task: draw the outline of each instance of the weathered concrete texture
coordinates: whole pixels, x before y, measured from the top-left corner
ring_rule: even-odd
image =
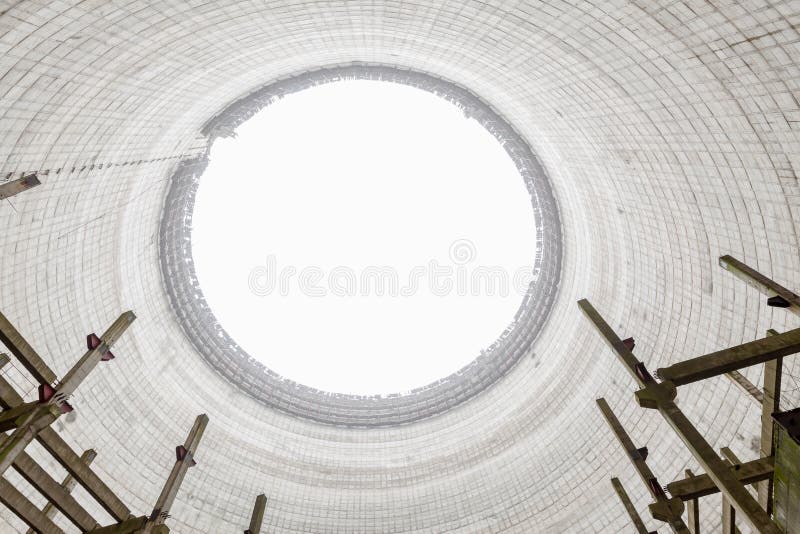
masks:
[[[0,297],[3,312],[61,377],[84,351],[85,334],[102,328],[128,308],[140,317],[115,347],[116,360],[101,373],[90,375],[72,399],[75,416],[59,418],[53,429],[76,450],[97,449],[94,467],[137,516],[150,512],[174,459],[171,451],[198,412],[211,418],[197,462],[176,500],[169,523],[174,532],[239,532],[248,524],[255,494],[268,495],[263,530],[273,532],[622,532],[630,525],[608,479],[618,475],[650,530],[657,526],[645,513],[649,499],[593,403],[604,396],[636,443],[650,447],[649,465],[663,483],[701,471],[655,413],[637,408],[631,393],[636,386],[574,306],[579,297],[589,298],[623,337],[636,337],[636,355],[651,369],[763,337],[767,327],[783,332],[800,326],[797,316],[767,306],[763,297],[717,265],[717,257],[729,253],[795,292],[800,291],[800,105],[800,6],[796,0],[730,2],[617,0],[427,1],[333,0],[327,2],[26,0],[0,3],[0,181],[36,172],[43,184],[5,200],[0,208]],[[169,178],[178,162],[205,153],[204,125],[227,105],[269,83],[306,70],[355,62],[391,65],[432,73],[472,91],[510,122],[538,154],[551,180],[562,218],[564,257],[559,293],[550,318],[528,356],[491,388],[441,415],[399,427],[344,429],[318,424],[263,407],[213,371],[185,339],[162,288],[158,254],[158,230]],[[745,462],[758,457],[761,413],[733,382],[719,377],[680,388],[678,404],[716,449],[727,445]],[[12,362],[1,373],[31,400],[36,384]],[[700,505],[704,529],[719,528],[720,499],[709,495]],[[798,402],[797,391],[786,378],[782,407]],[[25,529],[3,510],[0,531]],[[796,355],[784,359],[785,373],[800,376]],[[762,383],[760,366],[741,370],[752,383]]]

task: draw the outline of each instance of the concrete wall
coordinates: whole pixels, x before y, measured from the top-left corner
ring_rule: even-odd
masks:
[[[21,1],[0,3],[0,180],[39,170],[43,185],[0,205],[0,306],[60,375],[82,353],[85,334],[105,328],[123,309],[134,309],[139,317],[115,350],[118,359],[99,368],[75,396],[76,420],[60,423],[59,432],[78,448],[97,448],[96,468],[136,513],[148,513],[172,462],[174,451],[197,413],[207,412],[212,420],[169,522],[175,532],[235,532],[245,528],[256,493],[269,495],[265,523],[271,532],[621,532],[627,528],[623,509],[612,494],[608,476],[619,475],[643,512],[648,500],[593,403],[604,394],[639,444],[649,444],[652,466],[664,484],[694,464],[657,416],[633,405],[633,384],[577,310],[576,299],[588,296],[621,334],[637,338],[637,355],[652,368],[799,324],[715,265],[718,255],[729,253],[791,287],[800,288],[800,108],[800,3],[795,0],[730,2],[684,1],[361,1]],[[232,100],[270,81],[311,67],[370,60],[435,73],[473,91],[501,113],[526,137],[548,168],[562,213],[565,257],[561,291],[551,319],[530,356],[494,387],[449,413],[412,425],[372,430],[339,429],[292,418],[264,408],[210,370],[180,333],[162,290],[157,253],[158,222],[168,177],[176,162],[205,146],[198,133],[204,122]],[[755,458],[758,412],[724,377],[680,390],[680,403],[717,446],[729,446],[744,459]],[[23,391],[35,390],[24,374],[13,368],[2,372]],[[21,527],[3,510],[0,531]],[[789,360],[788,373],[800,376],[800,366]],[[797,389],[785,401],[798,402]]]

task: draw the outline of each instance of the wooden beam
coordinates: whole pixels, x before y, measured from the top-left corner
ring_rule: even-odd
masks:
[[[77,484],[77,480],[71,475],[67,473],[60,486],[67,494],[71,494],[72,491]],[[81,461],[89,467],[96,456],[96,452],[92,449],[87,449],[81,456]],[[55,516],[57,509],[50,500],[42,509],[45,516],[51,519]],[[29,529],[26,534],[36,534],[33,529]],[[61,510],[63,514],[65,512]]]
[[[608,345],[612,348],[634,379],[643,388],[636,392],[637,399],[642,406],[658,410],[724,495],[726,495],[739,513],[747,519],[756,530],[762,534],[780,534],[779,529],[742,484],[737,479],[701,434],[675,403],[676,388],[674,383],[666,380],[658,384],[649,374],[643,364],[636,359],[627,347],[589,302],[584,299],[577,304],[594,325]]]
[[[763,392],[758,388],[743,375],[737,371],[731,371],[725,374],[733,383],[737,385],[753,399],[757,404],[762,405],[764,398]]]
[[[722,530],[723,534],[740,534],[739,530],[736,526],[736,511],[726,496],[722,494]],[[721,452],[731,466],[742,463],[735,455],[729,448],[723,447]]]
[[[612,410],[605,399],[601,398],[596,401],[600,410],[612,431],[626,453],[645,486],[655,500],[655,504],[650,506],[650,511],[655,519],[666,522],[675,533],[688,534],[688,529],[681,517],[684,507],[683,503],[678,499],[669,499],[664,492],[646,462],[646,449],[636,447]]]
[[[28,402],[4,411],[0,412],[0,432],[6,432],[14,429],[19,426],[19,421],[23,420],[25,416],[41,405],[37,402]]]
[[[700,534],[699,511],[699,498],[693,498],[687,502],[687,525],[691,533],[692,534]],[[689,469],[685,470],[685,475],[687,480],[691,480],[696,477]]]
[[[104,482],[92,471],[60,436],[52,428],[44,428],[38,435],[36,439],[81,485],[116,521],[123,521],[129,518],[130,511]],[[23,399],[19,395],[4,378],[0,375],[0,404],[6,409],[23,403]]]
[[[63,534],[63,531],[58,527],[48,518],[43,513],[9,482],[3,478],[0,478],[0,502],[4,505],[32,529],[41,534]]]
[[[611,478],[612,485],[624,507],[638,534],[649,534],[649,532],[645,526],[641,518],[630,499],[626,491],[618,478]],[[250,534],[247,531],[246,534]]]
[[[138,517],[133,517],[115,524],[102,527],[99,527],[87,532],[87,534],[131,534],[139,531],[143,528],[147,521],[147,517],[143,516]]]
[[[54,505],[66,518],[83,531],[90,530],[99,525],[72,496],[37,463],[23,451],[14,462],[14,468],[19,474],[48,500],[48,504]]]
[[[669,494],[684,501],[689,501],[717,493],[719,490],[709,476],[704,474],[676,481],[667,485],[667,490]],[[740,482],[745,485],[752,484],[771,478],[773,471],[773,457],[756,459],[739,465],[734,465],[730,469]]]
[[[130,511],[115,494],[71,448],[52,428],[47,428],[39,433],[37,440],[67,471],[115,520],[120,521],[128,519],[132,515]]]
[[[15,461],[18,457],[36,436],[39,432],[54,422],[60,414],[60,410],[56,405],[44,404],[39,406],[35,409],[20,417],[18,425],[10,435],[0,443],[0,475],[4,474],[7,469],[12,466]]]
[[[662,380],[667,380],[678,386],[684,385],[746,367],[767,362],[782,357],[800,352],[800,328],[774,336],[768,337],[677,363],[665,368],[658,369],[657,374]]]
[[[264,516],[267,499],[264,494],[257,495],[248,530],[243,531],[247,534],[260,534]]]
[[[41,183],[36,173],[32,173],[14,180],[10,180],[0,184],[0,200],[5,199],[37,186]]]
[[[762,457],[774,457],[774,423],[772,414],[780,411],[781,386],[783,362],[781,357],[766,363],[764,370],[764,399],[762,405],[761,424],[762,422],[760,453]],[[757,494],[758,502],[767,513],[772,514],[773,479],[771,477],[757,485]],[[777,336],[778,332],[770,330],[766,333],[771,336]]]
[[[183,446],[176,447],[176,461],[152,512],[142,533],[151,533],[168,518],[170,511],[188,469],[195,465],[194,456],[208,422],[208,415],[202,414],[197,417],[193,426]]]
[[[732,273],[739,278],[769,297],[780,296],[788,305],[787,310],[795,314],[800,315],[800,296],[770,279],[743,263],[728,255],[719,258],[719,262],[721,266]]]
[[[0,340],[34,378],[38,383],[43,384],[52,385],[56,380],[56,375],[22,336],[4,314],[0,313]]]
[[[62,413],[67,400],[77,387],[109,352],[110,348],[135,319],[133,312],[129,311],[123,313],[106,331],[95,346],[89,349],[84,355],[70,370],[59,383],[57,388],[50,398],[40,399],[40,403],[29,413],[20,417],[16,422],[17,425],[13,432],[0,446],[0,476],[13,464],[16,458],[36,436],[40,431],[54,422]]]
[[[86,353],[81,358],[60,381],[57,389],[59,394],[65,397],[69,397],[74,392],[77,387],[97,365],[119,338],[136,318],[135,314],[131,311],[126,311],[120,315],[104,333],[100,338],[100,342],[96,347],[88,349]]]

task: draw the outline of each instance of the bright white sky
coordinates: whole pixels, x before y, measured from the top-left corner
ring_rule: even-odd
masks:
[[[218,139],[213,146],[210,165],[201,179],[193,219],[193,256],[202,291],[216,316],[235,341],[275,372],[308,386],[332,392],[366,394],[402,392],[431,383],[460,369],[496,340],[511,321],[523,298],[512,285],[505,296],[454,288],[445,297],[433,290],[426,273],[413,295],[383,294],[360,282],[368,266],[391,266],[397,274],[400,290],[409,285],[409,274],[415,266],[429,274],[432,259],[454,274],[440,277],[456,283],[458,271],[469,281],[476,266],[502,266],[510,280],[518,269],[531,264],[535,253],[534,222],[528,193],[510,158],[488,132],[453,105],[432,94],[404,85],[370,81],[347,81],[323,85],[291,95],[261,111],[237,130],[237,139]],[[270,263],[274,281],[285,268],[318,268],[320,275],[310,290],[301,288],[297,273],[288,280],[287,291],[269,290],[267,267]],[[331,291],[329,274],[337,265],[349,269],[355,277],[355,294]],[[452,243],[465,239],[474,245],[473,257],[461,265],[450,259]],[[328,296],[313,296],[322,289]]]

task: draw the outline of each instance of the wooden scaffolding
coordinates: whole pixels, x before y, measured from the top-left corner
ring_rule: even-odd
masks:
[[[605,399],[599,398],[596,403],[654,501],[649,507],[650,514],[657,520],[667,523],[673,532],[684,534],[700,533],[699,498],[716,493],[722,493],[722,533],[737,533],[736,521],[743,519],[759,533],[778,534],[782,531],[773,519],[773,474],[775,457],[773,415],[779,411],[783,357],[800,352],[800,328],[783,333],[769,330],[765,338],[690,359],[656,370],[655,379],[633,353],[635,343],[633,338],[621,339],[588,301],[584,299],[578,302],[579,307],[609,346],[640,388],[634,395],[640,406],[658,411],[688,449],[706,473],[696,475],[687,469],[684,479],[672,482],[663,488],[647,464],[648,451],[646,447],[636,447]],[[758,404],[761,410],[760,458],[743,463],[728,447],[722,448],[720,457],[675,402],[679,387],[724,374],[744,391],[749,399]],[[730,256],[722,256],[719,265],[767,295],[769,306],[782,308],[800,316],[800,297],[791,291]],[[610,481],[638,533],[649,533],[625,489],[616,477]],[[765,365],[763,389],[756,387],[738,370],[760,364]],[[745,486],[755,484],[757,493],[753,495]]]

